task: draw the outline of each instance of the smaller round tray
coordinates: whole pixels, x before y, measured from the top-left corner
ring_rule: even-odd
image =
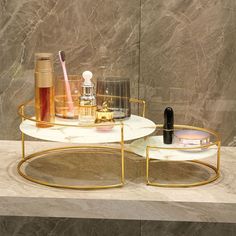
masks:
[[[203,148],[189,149],[185,146],[180,144],[175,143],[171,144],[164,144],[163,141],[163,137],[162,135],[160,136],[152,136],[136,140],[129,145],[129,151],[131,151],[143,157],[146,157],[146,147],[148,146],[157,147],[157,148],[150,148],[149,154],[149,158],[154,159],[169,161],[176,161],[197,160],[212,157],[216,155],[217,153],[217,145],[213,144],[211,146]],[[186,150],[177,150],[173,148],[183,148]],[[168,148],[166,149],[158,149],[159,146],[161,148]],[[198,146],[195,147],[199,147],[199,144]],[[193,147],[193,145],[190,146]]]

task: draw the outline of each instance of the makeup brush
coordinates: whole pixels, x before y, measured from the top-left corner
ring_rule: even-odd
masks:
[[[73,116],[74,109],[73,102],[72,98],[71,91],[70,87],[67,73],[66,69],[65,60],[65,52],[63,51],[59,51],[59,56],[63,71],[64,78],[65,82],[66,90],[67,100],[69,108],[69,112],[73,113],[72,114]]]

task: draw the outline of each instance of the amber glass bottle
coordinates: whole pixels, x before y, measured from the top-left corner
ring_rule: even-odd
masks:
[[[53,69],[52,54],[48,53],[39,53],[35,54],[35,111],[36,119],[37,121],[36,126],[40,128],[45,128],[53,126],[52,124],[42,123],[45,122],[49,122],[53,123],[55,119],[54,96],[54,81],[53,74],[54,76]],[[42,121],[44,122],[39,122]]]

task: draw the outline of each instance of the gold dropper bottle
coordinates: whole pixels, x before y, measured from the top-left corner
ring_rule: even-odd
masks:
[[[96,102],[96,98],[94,92],[94,85],[91,80],[93,75],[92,72],[88,71],[84,71],[82,75],[83,79],[84,77],[84,81],[82,84],[82,94],[79,99],[80,106],[79,107],[79,124],[93,124],[95,120],[96,116],[96,108],[97,110]]]

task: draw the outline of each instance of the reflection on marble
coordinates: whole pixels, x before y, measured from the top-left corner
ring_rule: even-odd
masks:
[[[156,182],[166,184],[170,183],[177,184],[181,183],[182,184],[186,184],[194,183],[202,181],[206,181],[214,176],[215,176],[215,172],[211,169],[205,166],[191,163],[189,162],[179,162],[174,161],[170,162],[162,162],[151,161],[149,170],[150,178],[149,178],[151,182]]]
[[[78,185],[107,185],[120,183],[121,169],[121,163],[120,150],[95,149],[97,148],[89,149],[84,148],[80,150],[74,150],[60,151],[41,156],[41,158],[35,158],[28,161],[22,166],[22,170],[26,175],[38,180],[55,184],[75,186]],[[165,183],[191,183],[206,180],[213,176],[216,172],[204,166],[192,163],[178,162],[157,162],[153,159],[150,163],[150,180]],[[145,169],[145,160],[138,158],[133,154],[125,152],[125,154],[128,158],[126,160],[125,171],[127,180],[138,183],[144,183]]]
[[[19,104],[33,97],[34,85],[33,65],[34,53],[46,51],[54,53],[56,65],[56,71],[61,73],[61,69],[58,62],[57,54],[58,50],[64,50],[66,53],[68,74],[79,73],[85,69],[89,69],[93,71],[96,79],[98,75],[98,69],[101,65],[101,56],[105,53],[108,58],[108,63],[114,75],[124,75],[131,78],[132,97],[137,97],[138,90],[139,52],[138,48],[140,3],[139,0],[121,0],[117,1],[109,0],[45,0],[38,0],[20,1],[15,0],[11,1],[1,1],[0,6],[0,75],[0,139],[15,139],[20,137],[18,130],[20,120],[17,114],[17,108]]]
[[[51,188],[32,183],[19,176],[16,170],[16,162],[20,159],[21,147],[21,143],[17,141],[0,141],[1,162],[0,169],[0,197],[6,196],[10,197],[55,198],[61,199],[65,198],[76,199],[95,199],[102,200],[109,199],[123,201],[132,200],[149,202],[151,205],[144,204],[147,211],[146,218],[152,210],[152,204],[157,202],[164,202],[163,208],[167,203],[173,206],[180,207],[182,203],[188,203],[186,210],[191,217],[203,220],[209,217],[222,222],[225,214],[236,214],[236,211],[231,212],[236,203],[236,188],[234,179],[236,166],[235,157],[235,148],[222,148],[221,177],[216,181],[207,185],[198,187],[174,189],[170,188],[158,188],[145,185],[145,181],[143,177],[145,174],[145,160],[135,155],[130,155],[126,153],[126,172],[127,184],[122,188],[94,191],[76,191]],[[47,160],[35,161],[30,165],[28,170],[36,176],[40,176],[40,168],[42,169],[42,173],[41,177],[48,178],[54,173],[60,181],[66,181],[61,178],[75,178],[84,174],[85,177],[94,176],[100,181],[100,177],[110,177],[114,178],[116,173],[119,173],[119,160],[116,155],[112,156],[111,160],[108,160],[109,156],[104,157],[104,162],[101,157],[97,158],[89,154],[91,158],[86,159],[81,155],[81,163],[72,156],[70,162],[61,162],[57,161],[61,157],[67,158],[63,154],[52,162],[52,157]],[[26,152],[30,153],[48,148],[63,145],[47,142],[27,142]],[[171,215],[161,214],[160,211],[155,213],[157,217],[162,217],[162,220],[170,220]],[[82,173],[69,173],[82,168],[82,170],[87,162],[90,166],[88,170],[84,169]],[[197,205],[200,212],[193,215],[191,213],[194,207],[193,203]],[[222,209],[226,210],[220,214],[214,215],[214,211],[218,211],[220,207],[218,204],[222,204]],[[195,167],[197,173],[206,177],[207,174]],[[179,173],[179,179],[187,177],[183,173]],[[217,204],[217,208],[210,207],[209,203]],[[66,170],[59,174],[57,168]],[[170,176],[177,177],[177,171]],[[236,215],[230,219],[236,222]],[[74,166],[76,162],[81,166]],[[180,216],[185,217],[186,213]],[[188,175],[189,166],[186,173]],[[182,211],[186,208],[182,206]],[[201,218],[202,215],[206,215],[205,217]],[[170,170],[175,167],[171,166]],[[115,174],[112,175],[113,169]],[[44,167],[45,164],[49,165]]]
[[[90,235],[110,235],[158,235],[196,235],[234,235],[236,222],[236,198],[235,171],[236,165],[235,148],[222,147],[221,178],[215,182],[204,186],[189,188],[161,188],[146,186],[143,177],[145,173],[145,160],[133,154],[126,153],[126,185],[122,188],[92,191],[51,188],[32,183],[22,178],[16,171],[16,162],[20,160],[21,148],[21,143],[17,141],[0,141],[1,164],[0,169],[0,235],[31,235],[32,231],[40,233],[34,235],[46,235],[49,231],[51,235],[78,235],[78,232]],[[66,156],[64,152],[57,155],[53,155],[31,161],[25,171],[34,176],[63,182],[72,180],[74,184],[79,178],[83,177],[90,181],[95,179],[101,180],[114,178],[120,168],[118,155],[115,151],[112,155],[99,156],[92,153],[81,154],[68,152]],[[26,150],[28,154],[40,150],[57,146],[64,146],[65,144],[46,142],[27,142]],[[172,173],[168,178],[186,179],[191,166],[185,166],[187,176],[182,173],[183,169],[178,169],[174,166],[167,166]],[[198,175],[208,175],[203,171],[195,168]],[[195,231],[199,234],[190,234]],[[167,172],[164,167],[162,172]],[[161,169],[156,171],[160,174]]]
[[[48,182],[54,184],[68,185],[72,186],[81,185],[106,185],[120,183],[121,169],[121,161],[119,152],[105,149],[100,150],[93,148],[95,149],[88,149],[68,151],[60,151],[54,154],[50,154],[43,158],[33,159],[24,164],[22,169],[27,175],[44,182]]]
[[[188,124],[211,128],[219,131],[222,135],[223,142],[226,146],[230,143],[236,147],[235,143],[231,142],[236,134],[236,69],[235,65],[236,57],[236,45],[235,41],[236,33],[235,29],[236,9],[236,1],[219,1],[211,0],[201,1],[195,0],[189,1],[181,0],[177,1],[153,0],[142,0],[141,21],[140,81],[139,88],[141,98],[145,98],[147,102],[148,117],[159,123],[163,122],[163,111],[166,106],[173,106],[175,113],[175,123]]]
[[[221,177],[216,181],[207,185],[199,187],[184,189],[158,188],[146,186],[143,179],[135,182],[134,179],[145,175],[145,160],[135,155],[126,156],[126,161],[128,170],[126,171],[127,175],[131,171],[134,178],[128,179],[128,183],[123,188],[117,189],[94,191],[73,191],[73,195],[70,190],[63,190],[51,188],[47,188],[37,184],[34,184],[22,178],[17,174],[16,167],[16,162],[20,160],[21,154],[21,143],[18,141],[1,141],[0,144],[1,162],[0,169],[0,189],[4,189],[4,191],[0,191],[0,196],[8,195],[22,197],[27,193],[30,196],[38,197],[43,196],[54,197],[89,198],[93,198],[95,197],[109,199],[112,193],[114,199],[126,200],[135,197],[135,199],[153,201],[159,200],[157,201],[196,202],[209,202],[218,203],[223,202],[236,203],[236,191],[235,180],[234,182],[236,164],[235,160],[235,148],[229,148],[223,147],[221,153]],[[26,154],[27,154],[46,149],[60,146],[66,146],[65,144],[46,142],[26,142]],[[95,164],[96,158],[94,159],[88,159]],[[114,167],[118,164],[113,163]],[[125,193],[129,193],[129,195],[123,194]]]

